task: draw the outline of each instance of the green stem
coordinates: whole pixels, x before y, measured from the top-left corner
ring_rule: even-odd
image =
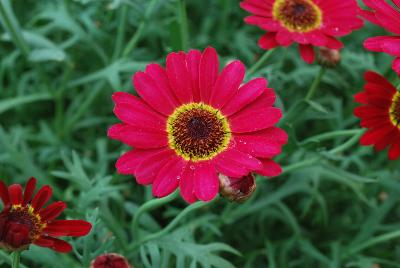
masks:
[[[193,211],[209,205],[211,203],[203,202],[197,202],[193,204],[192,204],[181,211],[179,215],[174,218],[166,227],[158,232],[149,235],[140,240],[132,245],[128,250],[132,251],[136,249],[141,245],[145,243],[163,236],[166,234],[176,226],[180,221],[183,218],[188,214]],[[212,201],[214,201],[218,198],[216,198]]]
[[[353,129],[351,130],[342,130],[330,132],[325,133],[321,134],[308,138],[301,142],[300,141],[300,145],[302,145],[313,142],[319,142],[330,139],[343,136],[349,136],[360,133],[360,129]]]
[[[17,46],[22,52],[25,56],[28,56],[29,52],[29,48],[24,39],[22,35],[22,31],[20,30],[16,20],[13,20],[12,17],[14,17],[12,9],[8,1],[4,0],[0,0],[0,15],[5,27],[10,34],[12,39]]]
[[[157,199],[153,199],[145,203],[141,206],[139,208],[134,216],[133,222],[132,225],[132,231],[134,239],[139,240],[139,226],[140,218],[144,213],[155,209],[172,201],[179,196],[179,191],[175,191],[174,193],[170,195],[163,198]]]
[[[383,242],[385,242],[389,240],[395,239],[400,237],[400,231],[398,230],[399,231],[395,231],[378,236],[363,243],[351,249],[345,254],[341,257],[344,258],[346,258],[363,250],[367,248]]]
[[[178,17],[180,26],[181,44],[181,48],[183,51],[187,51],[188,49],[188,39],[189,41],[188,34],[188,25],[186,7],[185,0],[181,0],[177,3],[179,4],[178,11]]]
[[[20,260],[20,253],[19,251],[15,251],[13,254],[12,263],[12,268],[19,268]]]
[[[145,26],[151,13],[155,6],[158,1],[159,0],[151,0],[145,12],[144,18],[143,19],[140,23],[135,33],[130,40],[125,48],[123,52],[123,57],[125,57],[129,55],[136,46],[142,35]]]
[[[294,164],[289,165],[282,168],[282,172],[281,175],[283,175],[295,170],[301,169],[301,168],[310,166],[318,162],[322,157],[318,156],[314,157],[313,157]]]
[[[359,139],[363,134],[365,130],[363,129],[359,129],[356,131],[357,130],[352,130],[355,135],[350,139],[341,145],[328,151],[329,154],[337,154],[342,152],[346,150],[358,142]],[[291,171],[300,169],[304,167],[310,166],[316,163],[321,160],[322,156],[314,156],[316,157],[309,158],[297,163],[289,165],[285,167],[283,167],[283,170],[282,175],[291,172]]]
[[[122,5],[119,15],[119,22],[117,35],[116,40],[115,47],[112,59],[114,60],[117,59],[120,54],[122,49],[122,45],[124,40],[124,36],[126,27],[127,17],[128,9],[127,5]]]
[[[267,50],[264,54],[249,70],[246,75],[249,77],[255,73],[261,66],[265,64],[265,63],[271,56],[276,49],[269,49],[271,50]]]
[[[324,74],[326,70],[324,67],[321,67],[318,73],[310,87],[306,96],[305,99],[307,101],[311,100],[311,99],[315,94],[315,93],[318,88]]]
[[[329,151],[330,154],[337,154],[342,152],[346,150],[351,147],[358,142],[360,137],[364,134],[365,130],[366,129],[359,129],[359,131],[350,139],[346,142],[339,146]]]

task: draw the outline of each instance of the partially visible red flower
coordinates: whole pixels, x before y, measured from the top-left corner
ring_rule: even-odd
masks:
[[[90,268],[133,268],[124,257],[118,254],[112,253],[108,253],[110,254],[104,254],[97,257],[96,258],[96,259],[91,262]]]
[[[166,69],[157,64],[149,64],[144,72],[137,72],[133,78],[133,83],[140,98],[125,92],[116,92],[112,97],[115,103],[114,113],[123,122],[112,126],[108,131],[109,137],[123,142],[134,148],[117,159],[116,167],[119,173],[134,175],[138,183],[146,185],[152,184],[152,191],[155,196],[162,197],[169,195],[179,187],[181,194],[186,201],[191,203],[197,200],[210,201],[217,195],[219,188],[218,174],[222,173],[228,176],[239,178],[253,172],[266,176],[278,176],[281,172],[281,167],[271,159],[281,153],[281,146],[287,142],[287,135],[285,131],[275,126],[282,116],[280,108],[273,107],[276,97],[273,89],[267,87],[267,81],[263,78],[256,78],[242,85],[245,74],[245,65],[236,59],[219,71],[219,60],[216,50],[208,46],[203,52],[196,50],[186,52],[170,53],[166,58]]]
[[[374,72],[369,71],[364,75],[367,82],[363,91],[355,95],[355,101],[361,104],[361,106],[354,109],[354,114],[361,119],[361,126],[368,129],[366,133],[361,137],[360,142],[363,145],[373,145],[377,151],[383,150],[384,148],[389,147],[389,159],[394,160],[400,157],[400,92],[382,76]]]
[[[249,24],[256,25],[260,28],[268,32],[261,37],[258,43],[261,48],[266,49],[271,49],[278,46],[289,46],[294,42],[299,44],[300,53],[305,62],[312,63],[315,57],[313,46],[324,47],[332,49],[341,49],[343,45],[336,37],[344,36],[363,26],[363,21],[358,18],[358,9],[357,1],[353,0],[244,0],[239,5],[244,9],[253,14],[245,18],[245,22]]]
[[[395,57],[392,66],[395,71],[400,75],[400,0],[391,0],[397,8],[390,5],[384,0],[363,0],[366,6],[373,10],[369,11],[370,10],[362,10],[363,17],[372,23],[384,28],[388,31],[396,35],[394,36],[378,36],[366,39],[364,43],[364,47],[369,50],[379,52],[383,52]]]
[[[0,198],[2,199],[4,206],[3,210],[0,214],[0,248],[13,251],[26,249],[32,244],[53,249],[58,252],[66,253],[73,249],[69,243],[54,237],[67,236],[71,236],[75,237],[87,235],[91,229],[91,223],[81,220],[56,220],[66,207],[65,203],[61,201],[55,202],[44,208],[43,207],[50,198],[52,194],[52,190],[50,186],[43,186],[34,196],[34,192],[36,185],[36,178],[30,178],[26,185],[24,193],[20,184],[13,184],[8,187],[0,180]]]

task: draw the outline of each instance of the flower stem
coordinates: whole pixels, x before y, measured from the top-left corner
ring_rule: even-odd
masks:
[[[311,100],[311,99],[315,94],[315,93],[318,88],[324,74],[326,70],[324,67],[321,67],[318,73],[310,87],[306,96],[305,99],[307,101]]]
[[[398,230],[396,231],[395,231],[378,236],[367,241],[351,249],[342,256],[342,258],[346,258],[351,256],[365,249],[375,245],[378,244],[385,242],[389,240],[392,240],[400,237],[400,231]]]
[[[188,49],[188,39],[189,41],[188,34],[188,23],[187,18],[186,5],[185,0],[181,0],[177,3],[179,4],[178,11],[178,18],[180,27],[181,43],[181,48],[183,51],[187,51]]]
[[[261,66],[265,64],[265,63],[271,56],[276,49],[269,49],[271,50],[267,50],[264,54],[249,70],[246,75],[249,77],[255,73]]]
[[[13,253],[12,262],[12,268],[19,268],[20,260],[20,251],[16,251]]]
[[[134,239],[139,240],[139,221],[141,216],[146,212],[155,209],[172,201],[179,196],[179,191],[175,191],[174,193],[170,195],[163,198],[158,199],[153,199],[145,203],[141,206],[140,206],[135,215],[133,220],[132,227],[132,231]]]
[[[329,154],[338,154],[343,152],[354,145],[354,144],[358,142],[359,138],[362,136],[365,131],[365,129],[359,129],[355,130],[351,130],[351,132],[355,135],[352,137],[344,143],[339,146],[328,151]],[[300,162],[299,162],[283,167],[283,171],[281,175],[289,173],[292,171],[296,170],[313,165],[320,161],[323,158],[320,154],[320,156],[316,156],[308,158]]]
[[[360,129],[353,129],[349,130],[339,130],[325,133],[310,137],[299,143],[302,145],[314,142],[316,143],[319,142],[326,140],[327,140],[338,137],[347,136],[351,136],[360,132]]]
[[[182,218],[183,218],[188,214],[193,211],[201,208],[212,203],[213,202],[219,198],[217,197],[211,202],[198,202],[194,203],[189,206],[188,206],[183,210],[163,229],[155,233],[151,234],[150,234],[142,239],[139,240],[130,247],[129,250],[132,251],[134,250],[141,245],[145,243],[158,238],[161,237],[166,234],[176,226]]]
[[[125,4],[123,4],[119,13],[118,18],[118,28],[114,51],[113,56],[113,60],[117,59],[120,55],[124,38],[125,31],[126,27],[127,18],[128,10],[128,6]]]
[[[143,20],[140,23],[135,33],[129,41],[123,52],[123,57],[127,57],[136,46],[144,30],[144,28],[147,22],[149,17],[153,10],[158,0],[151,0],[145,12]]]

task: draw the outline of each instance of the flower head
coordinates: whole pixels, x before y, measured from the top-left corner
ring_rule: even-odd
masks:
[[[96,259],[91,262],[90,268],[133,268],[124,257],[118,254],[112,253],[108,253],[110,254],[104,254],[97,257],[96,258]]]
[[[117,92],[112,97],[115,103],[114,113],[123,123],[113,125],[108,132],[108,136],[126,143],[135,148],[120,157],[115,165],[119,173],[134,175],[139,184],[152,184],[152,191],[155,196],[162,197],[170,194],[179,186],[184,199],[188,202],[193,202],[199,199],[206,201],[213,199],[219,190],[219,173],[232,177],[239,178],[253,172],[268,176],[275,176],[281,173],[280,166],[270,159],[281,152],[281,146],[287,142],[287,136],[284,131],[274,126],[281,117],[281,110],[272,106],[275,101],[275,92],[267,86],[267,80],[258,77],[241,86],[245,73],[245,66],[239,61],[230,62],[220,73],[218,56],[215,50],[210,47],[201,52],[196,50],[168,54],[166,61],[166,69],[154,63],[147,66],[145,72],[137,72],[133,78],[133,83],[140,98],[124,92]]]
[[[91,223],[81,220],[55,220],[66,207],[65,203],[60,201],[53,203],[45,208],[42,208],[52,195],[52,189],[48,186],[43,187],[34,195],[36,179],[32,177],[27,183],[24,193],[22,193],[22,187],[18,184],[11,185],[7,188],[3,181],[0,181],[0,196],[4,204],[4,208],[0,215],[0,247],[12,251],[27,249],[31,243],[43,247],[47,247],[59,252],[68,252],[72,250],[71,244],[54,237],[65,236],[83,236],[88,234],[91,229]]]
[[[384,0],[364,0],[365,5],[373,10],[362,10],[363,17],[372,23],[384,28],[388,31],[396,35],[394,36],[378,36],[367,39],[364,43],[364,47],[369,50],[379,52],[383,52],[395,57],[392,66],[395,71],[400,75],[400,0],[392,0],[395,6],[392,6]]]
[[[361,119],[361,126],[368,129],[366,133],[361,137],[360,142],[363,145],[373,145],[377,151],[383,150],[384,148],[389,147],[389,159],[394,160],[400,157],[400,92],[382,76],[374,72],[369,71],[365,73],[366,84],[363,91],[355,95],[355,101],[362,105],[354,109],[354,114]]]
[[[229,200],[241,203],[245,201],[250,198],[256,189],[256,184],[254,176],[251,173],[247,175],[240,178],[234,178],[226,176],[222,174],[219,175],[220,183],[220,194]]]
[[[353,0],[248,0],[244,0],[240,4],[243,9],[253,14],[245,18],[245,22],[249,24],[255,25],[268,32],[259,39],[259,46],[264,49],[270,49],[279,46],[289,46],[294,42],[298,43],[301,56],[308,63],[312,63],[315,57],[313,46],[324,47],[332,49],[340,49],[344,45],[335,38],[346,35],[352,31],[361,28],[363,24],[362,20],[357,17],[358,13],[358,8],[357,1]]]

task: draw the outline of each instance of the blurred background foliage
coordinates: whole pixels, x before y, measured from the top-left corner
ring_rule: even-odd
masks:
[[[358,121],[353,115],[353,95],[362,89],[364,70],[377,70],[397,84],[399,80],[390,69],[391,57],[365,51],[361,44],[366,37],[384,33],[371,24],[343,39],[346,45],[340,66],[327,71],[313,100],[304,102],[304,97],[319,69],[318,65],[307,65],[299,57],[296,47],[278,48],[267,62],[246,80],[258,76],[266,77],[279,96],[277,104],[286,113],[298,105],[303,105],[304,109],[280,125],[290,133],[290,140],[277,160],[284,166],[284,174],[274,179],[257,178],[257,192],[244,204],[231,203],[220,198],[208,204],[199,203],[189,206],[179,198],[142,215],[139,221],[139,233],[145,240],[135,237],[133,220],[139,206],[152,198],[150,187],[138,186],[132,177],[117,175],[114,166],[116,159],[127,147],[106,138],[107,127],[117,121],[112,112],[111,94],[115,91],[135,92],[130,82],[132,74],[151,62],[163,63],[168,52],[191,48],[202,49],[210,45],[216,48],[224,63],[239,58],[250,68],[264,53],[256,44],[263,31],[243,23],[246,14],[235,0],[23,0],[0,0],[0,177],[8,183],[24,183],[30,175],[37,177],[40,183],[53,185],[55,200],[65,200],[69,206],[65,214],[72,218],[85,218],[95,224],[90,236],[71,240],[75,249],[73,253],[65,255],[34,246],[21,255],[25,267],[87,267],[94,257],[105,252],[115,252],[125,255],[136,268],[255,267],[283,268],[308,267],[334,268],[345,267],[375,268],[380,267],[400,267],[400,182],[399,161],[388,162],[386,152],[379,153],[357,144],[360,133]],[[8,267],[8,253],[0,251],[0,267]]]

